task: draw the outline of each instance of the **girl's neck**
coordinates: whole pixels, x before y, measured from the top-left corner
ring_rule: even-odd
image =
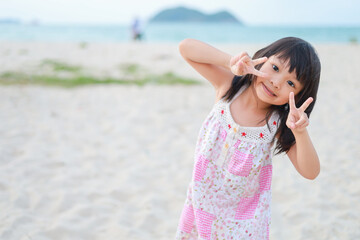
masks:
[[[241,102],[250,110],[258,112],[262,112],[266,114],[271,106],[271,104],[261,101],[257,96],[256,92],[252,83],[248,88],[246,88],[242,94],[240,96]]]
[[[269,111],[269,107],[272,105],[266,104],[258,99],[252,85],[243,91],[230,105],[230,112],[235,122],[241,126],[252,127],[256,127],[263,126],[266,122],[266,117]]]

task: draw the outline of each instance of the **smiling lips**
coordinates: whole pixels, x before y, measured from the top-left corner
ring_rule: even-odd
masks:
[[[263,88],[266,93],[271,97],[277,96],[269,89],[268,89],[264,83],[263,82],[262,84]]]

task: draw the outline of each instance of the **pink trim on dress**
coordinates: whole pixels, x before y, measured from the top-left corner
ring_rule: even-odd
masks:
[[[201,181],[204,176],[206,172],[207,167],[209,163],[209,160],[204,157],[203,155],[199,155],[199,156],[195,165],[194,180],[195,181]]]
[[[204,239],[209,240],[211,239],[211,234],[212,224],[215,219],[215,216],[212,214],[207,212],[200,209],[196,209],[195,212],[195,218],[198,231],[199,235]]]
[[[248,176],[252,167],[253,163],[254,155],[250,154],[246,154],[237,150],[235,150],[228,167],[228,171],[233,174],[239,176]]]
[[[195,218],[194,215],[194,211],[192,206],[187,206],[185,205],[180,219],[179,228],[183,231],[187,233],[190,233],[193,227]]]
[[[272,165],[268,165],[264,167],[263,166],[260,172],[260,192],[261,192],[265,191],[270,190],[271,185],[272,173]]]
[[[235,219],[242,220],[244,220],[254,218],[255,211],[257,207],[259,200],[260,195],[258,194],[257,194],[252,197],[246,198],[240,198],[240,201],[235,214]]]

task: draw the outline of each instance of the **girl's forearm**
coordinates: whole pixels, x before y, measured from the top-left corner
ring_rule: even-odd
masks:
[[[295,138],[296,142],[296,160],[299,173],[305,177],[309,179],[315,179],[318,175],[320,171],[320,164],[318,156],[314,147],[312,143],[309,135],[306,129],[304,129],[306,130],[299,133],[294,133]]]
[[[211,64],[223,67],[230,70],[230,61],[232,56],[213,47],[203,42],[193,39],[186,39],[179,43],[179,50],[181,54],[184,58],[195,62],[202,63]]]

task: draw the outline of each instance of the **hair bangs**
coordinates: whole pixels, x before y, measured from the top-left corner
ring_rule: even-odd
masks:
[[[281,53],[276,54],[278,58],[279,58],[285,62],[286,67],[289,67],[289,73],[295,72],[297,80],[304,85],[306,85],[306,82],[310,80],[311,79],[310,77],[312,73],[312,70],[308,67],[312,65],[311,64],[308,52],[309,52],[307,48],[306,43],[297,43],[297,44],[287,47],[289,48],[282,49]]]

